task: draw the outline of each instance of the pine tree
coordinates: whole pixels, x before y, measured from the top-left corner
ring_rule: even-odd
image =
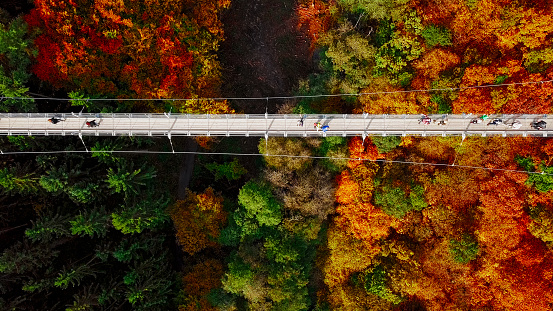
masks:
[[[102,207],[89,210],[82,211],[69,222],[71,225],[71,234],[76,235],[83,236],[87,235],[91,237],[97,236],[100,237],[105,237],[107,232],[110,215],[106,213],[105,209]]]
[[[7,97],[25,97],[29,89],[26,85],[31,76],[30,71],[31,57],[36,56],[37,51],[35,50],[27,29],[27,25],[20,17],[13,20],[6,28],[0,24],[0,55],[4,55],[8,60],[7,66],[0,64],[0,95]],[[20,100],[8,98],[0,102],[0,111],[9,111],[13,110],[20,111],[32,111],[35,107],[33,100]]]
[[[34,193],[38,190],[37,186],[38,182],[38,178],[34,177],[34,173],[24,173],[25,170],[20,167],[13,167],[9,168],[5,167],[0,170],[0,185],[4,193],[13,195],[17,193],[22,194],[30,194]]]
[[[36,221],[31,221],[33,226],[25,231],[25,235],[34,242],[48,242],[63,236],[67,236],[70,234],[69,227],[69,220],[72,216],[65,214],[61,214],[58,212],[46,212],[42,213]]]
[[[139,194],[139,189],[146,185],[146,181],[150,180],[156,177],[155,170],[152,166],[144,166],[141,168],[134,170],[132,162],[118,162],[117,172],[112,168],[108,168],[107,180],[108,188],[112,189],[112,193],[125,193],[125,195],[134,194]]]
[[[18,241],[13,245],[4,250],[4,251],[0,257],[0,273],[14,273],[21,274],[29,272],[34,272],[43,267],[49,266],[54,258],[55,258],[59,255],[59,251],[52,249],[48,244],[30,244],[26,241],[24,242]]]
[[[94,265],[93,262],[96,258],[92,258],[91,260],[87,262],[80,265],[74,266],[72,265],[64,268],[59,274],[53,285],[62,289],[67,289],[71,285],[72,287],[79,286],[84,278],[91,276],[95,278],[99,270],[94,269]]]
[[[113,226],[118,230],[125,234],[140,233],[146,229],[153,229],[157,228],[166,222],[170,217],[165,213],[169,200],[163,197],[161,197],[154,199],[150,196],[143,199],[135,203],[128,202],[117,211],[111,214]]]

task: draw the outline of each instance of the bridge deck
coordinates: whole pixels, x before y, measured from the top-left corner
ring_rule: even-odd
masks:
[[[511,136],[550,136],[550,126],[553,130],[553,119],[545,115],[492,115],[488,120],[478,124],[470,124],[475,115],[429,115],[434,120],[439,121],[446,117],[448,121],[446,125],[439,125],[437,121],[427,125],[419,123],[421,115],[384,115],[348,114],[306,115],[303,127],[298,125],[299,115],[248,115],[240,114],[218,115],[193,114],[54,114],[54,113],[8,114],[0,114],[0,135],[46,135],[117,136],[124,135],[147,136],[283,136],[288,137],[325,136],[406,135],[434,136],[467,135],[490,136],[494,135]],[[548,128],[543,130],[532,129],[530,122],[541,120],[547,121]],[[317,122],[330,127],[326,133],[315,130],[313,125]],[[486,124],[494,118],[501,118],[505,124],[496,126]],[[59,117],[66,120],[57,124],[51,124],[47,120],[54,116]],[[515,120],[521,121],[522,126],[517,129],[506,126]],[[91,128],[86,126],[86,121],[96,120],[100,126]]]

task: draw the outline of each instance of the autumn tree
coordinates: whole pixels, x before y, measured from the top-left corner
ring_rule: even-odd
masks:
[[[384,75],[373,80],[370,86],[361,90],[362,93],[369,93],[359,97],[359,107],[354,110],[357,113],[382,114],[415,114],[420,112],[421,108],[418,103],[417,98],[414,93],[409,93],[399,92],[403,89],[393,85],[393,82]]]
[[[176,230],[176,235],[179,242],[184,251],[192,255],[207,247],[213,247],[217,245],[217,241],[222,226],[225,225],[227,216],[223,208],[223,198],[215,194],[213,188],[208,188],[202,193],[198,194],[188,191],[185,199],[178,202],[168,210]]]
[[[338,29],[327,32],[324,36],[319,39],[320,43],[328,47],[325,54],[330,60],[332,64],[332,70],[335,76],[329,82],[331,90],[343,93],[356,93],[361,89],[369,84],[372,79],[372,74],[371,69],[374,64],[374,58],[373,56],[376,51],[369,41],[360,34],[354,31],[351,23],[347,22],[340,25]]]
[[[358,1],[350,0],[338,0],[339,4],[346,10],[350,12],[362,12],[367,15],[374,19],[385,19],[391,16],[394,18],[398,18],[399,16],[405,8],[406,2],[401,0],[388,1],[380,0],[375,1],[365,0]]]
[[[276,192],[277,197],[281,199],[285,208],[292,211],[300,211],[303,216],[316,216],[323,220],[333,210],[334,196],[334,184],[332,181],[331,174],[323,168],[317,166],[309,170],[300,171],[296,174],[286,172],[278,170],[267,170],[265,174],[268,181],[279,188]]]
[[[366,244],[334,225],[331,225],[328,231],[328,244],[329,252],[327,256],[319,259],[323,261],[317,263],[323,268],[325,284],[332,290],[335,290],[347,282],[354,273],[363,271],[375,261],[374,259],[378,253],[379,249],[372,249],[367,247]],[[352,257],[351,254],[358,254]]]
[[[262,139],[259,144],[258,147],[260,154],[265,155],[265,160],[270,167],[272,167],[283,170],[300,170],[308,166],[312,161],[310,157],[312,153],[310,146],[304,140],[297,138],[278,138],[280,137],[272,138]],[[290,158],[279,156],[270,156],[272,155],[287,155],[298,156]]]
[[[522,45],[528,48],[533,49],[545,46],[548,41],[548,37],[553,31],[553,27],[546,21],[553,16],[552,8],[543,9],[523,6],[510,5],[504,8],[502,14],[504,18],[502,22],[507,27],[503,27],[497,32],[498,44],[501,48],[511,49],[518,45]]]
[[[495,112],[490,94],[491,90],[488,88],[480,88],[476,89],[470,89],[464,90],[459,94],[459,98],[453,102],[453,113],[484,113],[489,114]],[[491,84],[495,81],[497,74],[493,68],[486,67],[479,65],[473,65],[466,69],[463,78],[461,85],[461,87]]]
[[[319,38],[329,29],[331,21],[331,16],[329,6],[322,1],[318,0],[305,3],[300,3],[296,8],[296,13],[298,17],[298,28],[304,30],[311,41],[310,52],[313,53],[313,51]]]
[[[87,94],[144,98],[174,98],[215,97],[219,89],[220,69],[216,56],[221,33],[218,12],[228,6],[229,1],[212,1],[192,2],[178,1],[166,2],[152,1],[145,5],[141,2],[117,3],[100,1],[91,6],[82,1],[64,1],[53,3],[46,0],[36,0],[34,9],[25,18],[32,29],[39,29],[43,32],[34,40],[38,50],[37,61],[32,70],[40,79],[50,82],[53,86],[82,91]],[[151,101],[137,104],[141,108],[161,110]],[[230,112],[225,102],[219,103],[219,110]],[[183,7],[190,9],[191,15],[184,15]]]
[[[186,274],[182,279],[184,286],[185,303],[178,308],[182,311],[187,310],[216,310],[210,303],[208,300],[208,296],[212,290],[222,287],[221,279],[224,272],[223,267],[219,261],[215,259],[209,259],[207,261],[194,265],[189,273]]]
[[[439,48],[435,48],[426,53],[418,60],[414,62],[414,66],[418,71],[419,74],[422,74],[430,78],[434,79],[438,78],[439,74],[445,70],[452,67],[457,66],[460,62],[460,57],[455,54],[443,49]]]

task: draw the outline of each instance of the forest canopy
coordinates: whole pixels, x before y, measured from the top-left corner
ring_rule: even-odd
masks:
[[[198,139],[199,147],[187,140],[126,137],[89,137],[77,140],[66,137],[0,136],[0,309],[15,310],[384,310],[512,310],[545,311],[553,308],[553,139],[532,137],[287,137]],[[548,1],[473,0],[287,0],[283,1],[211,0],[132,1],[36,0],[20,15],[0,9],[0,111],[5,112],[147,112],[224,113],[259,111],[259,107],[234,100],[212,100],[234,94],[232,80],[278,85],[274,89],[254,88],[252,94],[278,93],[286,83],[297,85],[291,94],[333,96],[264,103],[264,109],[286,113],[461,114],[550,114],[553,92],[553,5]],[[191,145],[200,150],[189,169],[190,181],[179,189],[181,159],[168,151]],[[292,56],[307,55],[305,62],[282,62]],[[149,149],[153,154],[111,153]],[[68,98],[62,102],[42,101],[40,97]],[[56,147],[65,154],[39,153]],[[249,38],[249,43],[237,40],[221,45],[230,38]],[[339,96],[343,93],[370,93],[357,96]],[[284,72],[299,72],[292,76],[279,77]],[[487,84],[495,87],[462,89]],[[279,27],[266,29],[268,20]],[[232,57],[248,58],[233,63]],[[127,102],[106,99],[136,99]]]

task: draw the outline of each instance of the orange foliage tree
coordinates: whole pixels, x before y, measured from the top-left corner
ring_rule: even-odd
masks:
[[[426,195],[429,205],[435,205],[442,204],[458,211],[469,209],[477,205],[479,201],[479,181],[474,172],[464,169],[453,168],[441,171],[435,173],[434,178],[431,183],[428,184]]]
[[[175,226],[177,239],[184,251],[192,255],[208,247],[213,247],[217,245],[217,239],[220,233],[221,228],[226,224],[227,215],[223,208],[223,198],[215,194],[213,188],[208,188],[202,193],[198,194],[189,191],[184,200],[178,201],[168,210]]]
[[[481,113],[490,114],[495,112],[490,94],[491,90],[490,88],[478,88],[474,89],[469,89],[461,91],[458,98],[453,103],[453,113]],[[492,68],[480,65],[472,65],[466,69],[460,87],[465,87],[481,85],[493,84],[497,75],[496,71]]]
[[[455,38],[459,44],[463,44],[473,41],[486,44],[494,44],[496,40],[495,34],[500,26],[501,28],[501,14],[502,6],[499,0],[482,0],[476,2],[472,8],[466,5],[459,5],[453,16],[455,17],[451,22],[451,29]]]
[[[322,34],[328,30],[331,22],[331,17],[328,5],[320,0],[312,0],[306,3],[297,5],[296,8],[296,13],[298,17],[298,28],[306,33],[310,40],[311,40],[310,51],[312,53],[319,38]]]
[[[379,169],[374,162],[350,161],[347,168],[338,178],[336,197],[338,205],[329,236],[329,245],[324,264],[325,281],[329,291],[324,296],[333,308],[384,308],[383,300],[377,299],[350,282],[353,274],[381,264],[387,275],[385,285],[395,296],[414,297],[422,302],[427,310],[441,310],[489,308],[500,310],[547,310],[552,302],[553,254],[544,242],[553,240],[546,230],[553,227],[550,209],[553,196],[533,190],[526,184],[527,174],[516,172],[493,172],[481,170],[467,170],[463,168],[415,167],[411,169],[413,175],[405,174],[399,179],[395,178],[394,165],[386,165]],[[493,168],[518,168],[514,158],[517,154],[533,158],[536,164],[552,155],[550,144],[528,138],[468,138],[461,143],[455,139],[410,139],[401,152],[389,154],[398,157],[408,153],[411,159],[424,162],[443,161]],[[375,178],[397,187],[413,178],[424,186],[426,199],[429,206],[420,213],[408,213],[403,219],[393,219],[372,205]],[[350,153],[353,158],[368,159],[371,144],[357,138],[350,140]],[[349,262],[343,258],[348,249],[352,255],[361,244],[365,250],[358,256],[350,256]],[[531,220],[527,209],[537,210]],[[428,143],[441,146],[428,151]],[[394,228],[394,235],[389,235],[390,228]],[[370,157],[378,158],[377,152]]]
[[[386,214],[371,204],[374,186],[374,177],[378,169],[378,164],[370,161],[359,161],[363,159],[376,159],[379,155],[375,145],[368,138],[366,146],[361,139],[357,137],[351,140],[349,145],[351,157],[359,159],[349,161],[347,170],[343,171],[337,178],[338,185],[335,193],[336,200],[339,204],[336,210],[338,214],[334,219],[328,234],[329,252],[324,264],[325,281],[331,293],[343,293],[339,295],[332,294],[329,298],[334,306],[350,304],[346,301],[352,299],[343,291],[348,289],[347,281],[353,273],[362,271],[374,262],[374,258],[380,251],[379,240],[387,236],[394,218]],[[373,298],[374,303],[379,299]],[[352,253],[359,254],[352,257]]]
[[[228,8],[231,2],[230,0],[186,0],[185,5],[192,8],[193,13],[192,15],[196,21],[199,27],[204,27],[211,33],[219,36],[223,36],[223,26],[220,17],[221,13],[224,9]]]
[[[477,233],[478,240],[483,249],[482,265],[476,274],[481,280],[476,279],[472,281],[480,284],[475,289],[473,305],[478,306],[488,305],[500,309],[535,310],[548,310],[550,304],[553,300],[553,292],[551,288],[551,277],[544,271],[551,271],[549,265],[552,255],[549,251],[546,260],[545,255],[546,251],[544,243],[530,234],[527,228],[530,219],[523,209],[526,205],[524,192],[526,187],[523,183],[524,179],[516,176],[521,173],[500,173],[482,185],[481,203],[482,218]],[[481,299],[483,289],[490,293]]]
[[[430,78],[434,79],[438,78],[439,74],[443,71],[447,69],[455,66],[460,63],[460,58],[455,54],[446,50],[437,48],[431,50],[423,55],[420,59],[414,62],[414,66],[418,71],[419,74],[422,74]]]

